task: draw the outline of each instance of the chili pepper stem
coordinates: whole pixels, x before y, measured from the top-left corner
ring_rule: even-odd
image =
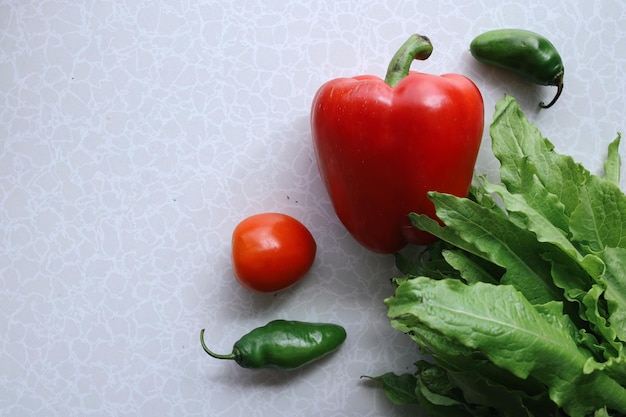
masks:
[[[206,345],[204,339],[204,335],[205,329],[200,330],[200,338],[202,347],[206,353],[215,358],[220,359],[234,360],[235,359],[235,355],[234,353],[226,354],[218,354],[211,351]]]
[[[545,106],[544,102],[540,102],[540,107],[546,109],[552,106],[558,99],[561,94],[564,85],[563,80],[563,71],[561,71],[555,78],[552,84],[557,86],[557,92],[555,96],[551,101],[551,102],[546,105]]]
[[[423,35],[414,34],[410,36],[408,40],[402,45],[392,58],[388,67],[384,82],[394,88],[402,79],[408,75],[413,60],[425,60],[431,55],[433,48],[429,38]]]

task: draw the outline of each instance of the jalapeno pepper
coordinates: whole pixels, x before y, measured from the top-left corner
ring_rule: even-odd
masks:
[[[204,340],[204,328],[200,333],[201,344],[205,352],[211,356],[218,359],[234,360],[241,367],[254,369],[271,368],[282,370],[296,369],[321,358],[337,350],[346,338],[346,332],[344,328],[338,325],[329,323],[315,323],[281,320],[274,320],[263,326],[253,330],[239,339],[234,345],[231,354],[217,354],[208,349]]]
[[[481,62],[511,71],[528,80],[540,85],[557,86],[557,93],[550,103],[546,105],[541,101],[540,106],[544,108],[549,108],[557,101],[563,89],[564,67],[561,57],[553,44],[544,37],[531,31],[519,29],[499,29],[486,32],[474,38],[470,45],[470,51],[474,58]]]

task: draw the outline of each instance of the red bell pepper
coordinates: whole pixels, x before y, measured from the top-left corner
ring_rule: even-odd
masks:
[[[480,91],[471,80],[461,74],[447,74],[439,76],[409,71],[413,59],[424,60],[430,56],[433,47],[426,36],[412,35],[395,54],[388,68],[385,80],[369,75],[334,79],[321,86],[313,100],[311,114],[311,127],[318,168],[338,217],[351,235],[366,248],[379,253],[394,253],[410,243],[427,244],[436,241],[434,237],[412,226],[408,218],[408,213],[415,212],[436,218],[434,206],[427,196],[428,191],[437,191],[462,196],[468,195],[484,128],[484,106]]]

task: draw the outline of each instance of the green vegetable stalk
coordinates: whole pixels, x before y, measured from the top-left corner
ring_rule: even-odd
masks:
[[[429,194],[443,226],[427,217],[414,214],[410,215],[413,225],[442,239],[416,260],[397,254],[397,264],[405,276],[394,280],[396,287],[394,296],[385,300],[392,326],[408,335],[433,357],[434,363],[419,361],[416,373],[403,375],[386,374],[373,378],[382,384],[388,396],[397,403],[418,403],[432,416],[568,416],[575,417],[626,416],[626,196],[619,188],[619,136],[609,147],[604,177],[594,175],[572,159],[556,152],[553,145],[527,120],[514,99],[508,95],[497,104],[490,132],[494,154],[500,162],[501,184],[491,183],[484,178],[477,180],[469,199],[436,193]]]

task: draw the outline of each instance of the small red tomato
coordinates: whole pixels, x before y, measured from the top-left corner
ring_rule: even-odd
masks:
[[[316,253],[316,243],[311,233],[301,222],[290,216],[278,213],[263,213],[248,217],[238,224],[235,228],[232,235],[232,259],[234,274],[240,284],[246,288],[260,292],[272,292],[284,289],[292,285],[302,278],[310,269],[314,261]]]

